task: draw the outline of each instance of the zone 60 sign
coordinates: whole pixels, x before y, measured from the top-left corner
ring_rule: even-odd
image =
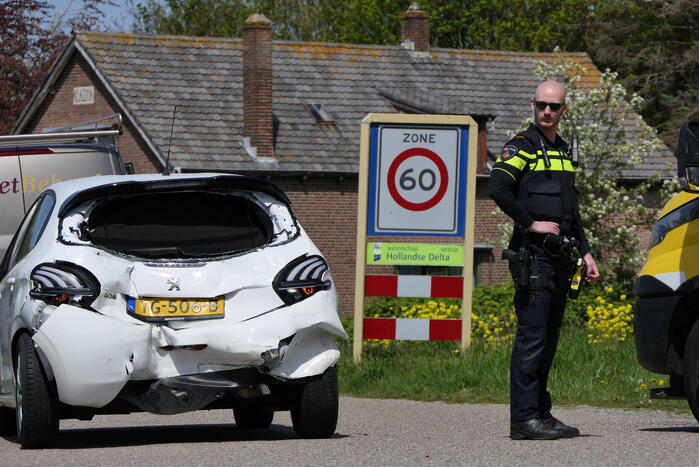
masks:
[[[368,234],[393,234],[463,236],[466,169],[466,148],[468,140],[468,130],[454,126],[402,126],[384,124],[373,127],[370,156]]]

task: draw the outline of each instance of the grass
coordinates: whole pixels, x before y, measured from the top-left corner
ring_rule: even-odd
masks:
[[[476,344],[461,356],[458,342],[392,342],[385,346],[379,341],[366,341],[363,360],[357,365],[352,360],[352,338],[342,344],[340,361],[338,365],[340,373],[340,390],[342,394],[361,397],[392,398],[459,403],[509,403],[509,361],[511,349],[509,345],[487,348]],[[549,389],[556,405],[585,405],[622,408],[650,408],[690,413],[685,400],[650,400],[647,387],[669,386],[668,376],[653,374],[640,367],[636,360],[633,341],[616,342],[605,344],[591,344],[587,342],[586,330],[572,326],[564,327],[549,381]]]

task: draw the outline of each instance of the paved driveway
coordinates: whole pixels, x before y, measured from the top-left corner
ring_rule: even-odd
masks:
[[[334,438],[322,440],[302,440],[295,438],[288,413],[278,413],[270,430],[238,430],[233,423],[231,411],[223,410],[168,416],[141,414],[96,417],[92,422],[62,421],[58,448],[40,451],[22,451],[12,439],[0,439],[0,465],[149,465],[412,465],[416,464],[453,465],[679,465],[694,466],[699,464],[699,424],[689,415],[677,415],[659,411],[630,411],[577,407],[556,409],[555,416],[580,427],[582,434],[579,438],[550,441],[511,441],[508,437],[507,406],[491,404],[452,404],[391,400],[343,398],[337,433]]]

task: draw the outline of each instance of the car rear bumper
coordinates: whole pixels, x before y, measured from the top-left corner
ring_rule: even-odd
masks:
[[[334,305],[334,297],[328,293],[319,293],[304,301],[240,322],[211,321],[211,325],[174,329],[165,325],[145,323],[138,324],[69,305],[62,305],[53,311],[33,336],[48,372],[55,379],[60,401],[70,405],[100,408],[113,401],[128,381],[155,380],[245,368],[255,368],[280,380],[297,379],[320,374],[339,359],[339,352],[332,336],[346,337]]]

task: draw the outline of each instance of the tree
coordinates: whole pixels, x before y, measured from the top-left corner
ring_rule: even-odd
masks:
[[[240,37],[244,20],[253,12],[243,0],[165,0],[164,4],[157,0],[148,0],[135,4],[131,1],[131,11],[135,19],[132,30],[137,33],[182,35],[197,36],[230,37]]]
[[[617,70],[625,86],[644,96],[645,100],[639,109],[649,123],[658,129],[665,142],[672,148],[676,142],[677,130],[683,121],[699,119],[699,35],[696,28],[699,23],[699,3],[695,0],[629,0],[602,3],[599,9],[599,18],[595,19],[590,44],[593,60],[599,65]]]
[[[398,44],[400,37],[400,13],[406,11],[411,2],[403,0],[145,0],[135,4],[132,10],[136,19],[135,32],[170,34],[186,34],[231,37],[239,36],[243,20],[252,12],[262,12],[272,21],[276,38],[284,39],[377,44]],[[424,0],[418,3],[431,17],[431,44],[440,47],[550,51],[557,46],[570,50],[584,50],[585,45],[582,32],[585,27],[589,0],[563,0],[554,7],[549,0]]]
[[[4,109],[0,114],[0,134],[9,133],[15,121],[43,79],[46,72],[69,37],[63,30],[65,25],[78,29],[90,29],[103,17],[99,7],[106,4],[112,4],[111,0],[84,0],[83,8],[79,14],[70,18],[59,18],[52,23],[50,15],[53,9],[47,2],[39,0],[0,0],[0,42],[2,46],[0,53],[0,108]]]

